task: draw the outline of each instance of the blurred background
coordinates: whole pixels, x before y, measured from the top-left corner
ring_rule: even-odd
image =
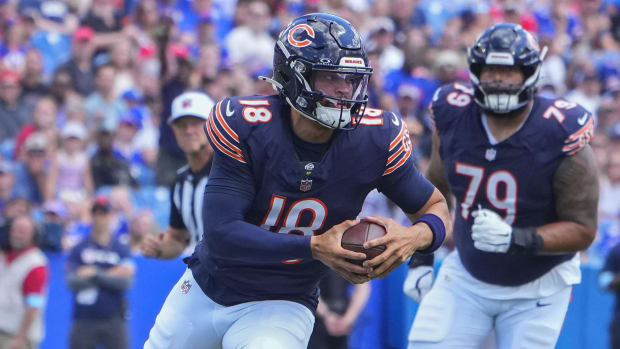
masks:
[[[50,261],[49,297],[46,312],[46,336],[41,348],[66,348],[71,318],[71,296],[63,278],[67,251],[89,233],[92,200],[98,195],[108,196],[114,217],[113,234],[136,254],[137,276],[129,295],[130,336],[133,349],[141,347],[166,295],[185,267],[180,260],[161,262],[140,257],[138,245],[146,234],[158,234],[168,225],[170,185],[185,160],[166,121],[173,98],[187,90],[204,90],[214,101],[230,95],[273,94],[271,86],[257,79],[259,75],[270,76],[275,38],[293,17],[312,12],[329,12],[349,20],[361,33],[374,70],[369,89],[370,107],[396,111],[407,121],[420,169],[424,172],[430,151],[430,123],[426,108],[435,89],[445,83],[468,80],[466,49],[484,29],[497,22],[518,22],[549,48],[539,83],[539,94],[578,102],[595,115],[596,136],[592,142],[598,161],[601,185],[598,235],[593,245],[582,253],[584,280],[577,286],[558,348],[607,348],[607,327],[613,311],[612,295],[599,289],[596,276],[610,249],[620,241],[620,0],[539,0],[535,1],[407,0],[0,0],[0,225],[21,214],[31,215],[38,224],[38,243]],[[387,279],[373,281],[371,299],[356,325],[350,348],[405,348],[407,334],[416,306],[400,291],[406,270],[402,267]],[[390,203],[374,197],[365,209],[369,212],[382,205],[391,210]]]

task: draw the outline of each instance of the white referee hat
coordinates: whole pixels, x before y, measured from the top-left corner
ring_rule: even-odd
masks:
[[[203,92],[192,92],[186,92],[176,97],[172,103],[172,112],[167,122],[169,125],[177,119],[186,116],[191,116],[200,118],[207,120],[214,103],[211,98],[204,93]]]

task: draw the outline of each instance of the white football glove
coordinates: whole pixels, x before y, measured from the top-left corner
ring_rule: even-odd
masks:
[[[403,285],[403,292],[412,299],[417,302],[420,303],[422,299],[430,290],[432,286],[434,278],[434,271],[432,266],[422,265],[409,270],[405,281]]]
[[[503,221],[503,220],[496,212],[486,209],[480,209],[473,212],[474,222],[472,226],[472,240],[473,238],[475,248],[486,252],[499,253],[506,253],[511,245],[511,239],[513,230],[511,226]]]

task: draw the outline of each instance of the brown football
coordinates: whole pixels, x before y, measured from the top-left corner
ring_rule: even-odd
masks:
[[[368,241],[384,236],[386,232],[385,228],[381,225],[367,221],[362,221],[359,223],[351,227],[344,232],[341,241],[341,246],[344,248],[352,251],[366,253],[367,259],[371,259],[382,253],[387,248],[383,245],[382,245],[368,249],[364,249],[363,244]],[[361,265],[363,261],[361,260],[351,261],[356,264]]]

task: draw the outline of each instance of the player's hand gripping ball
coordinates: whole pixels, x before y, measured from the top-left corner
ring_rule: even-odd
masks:
[[[372,222],[362,221],[361,222],[351,227],[344,232],[342,236],[341,243],[342,247],[349,250],[366,254],[368,260],[373,258],[385,251],[386,247],[383,245],[377,246],[366,250],[363,246],[365,242],[384,236],[386,232],[385,228],[381,225]],[[361,260],[350,261],[355,264],[362,265],[363,261]]]

